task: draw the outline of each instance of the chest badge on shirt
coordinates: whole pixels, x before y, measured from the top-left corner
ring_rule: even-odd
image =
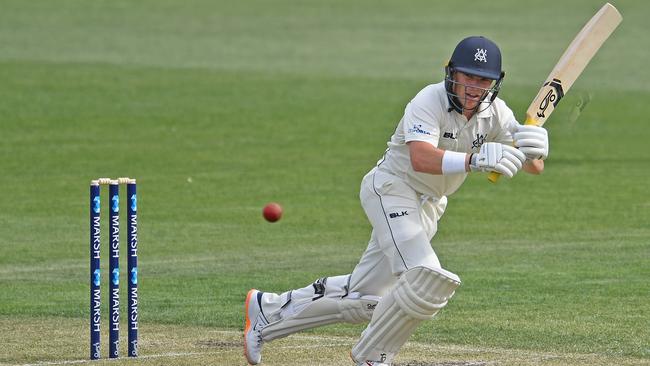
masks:
[[[480,148],[481,146],[485,141],[488,135],[486,134],[484,135],[480,134],[476,134],[476,138],[472,143],[472,148],[475,149]]]

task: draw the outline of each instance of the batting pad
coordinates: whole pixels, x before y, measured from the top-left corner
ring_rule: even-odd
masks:
[[[369,325],[364,331],[359,341],[354,347],[351,354],[355,362],[362,362],[367,360],[391,363],[393,358],[422,321],[432,318],[439,310],[445,306],[461,282],[458,276],[446,270],[423,267],[415,267],[403,273],[398,281],[391,291],[381,299],[375,310]]]
[[[268,341],[287,336],[296,332],[307,329],[339,322],[359,323],[370,320],[373,312],[380,298],[376,296],[362,296],[357,298],[332,298],[324,297],[313,301],[303,308],[300,312],[296,314],[270,324],[263,328],[262,333],[262,340]]]

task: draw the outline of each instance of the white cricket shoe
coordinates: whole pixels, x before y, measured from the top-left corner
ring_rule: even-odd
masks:
[[[261,354],[263,343],[261,332],[262,328],[268,324],[268,322],[264,316],[261,309],[261,297],[263,293],[252,288],[248,293],[245,302],[244,346],[244,354],[247,360],[250,365],[258,365],[261,361]]]
[[[354,363],[358,366],[391,366],[391,364],[378,361],[372,361],[368,360],[360,362],[357,362],[352,355],[352,353],[350,353],[350,357]]]

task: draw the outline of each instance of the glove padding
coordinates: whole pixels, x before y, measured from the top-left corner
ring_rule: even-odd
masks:
[[[548,158],[549,148],[548,134],[547,130],[542,127],[531,125],[518,125],[513,137],[514,137],[514,145],[522,152],[526,155],[526,158],[531,160],[538,159],[542,160]]]
[[[525,154],[517,149],[511,146],[493,142],[489,142],[482,144],[479,154],[473,154],[470,163],[470,168],[472,171],[493,172],[498,172],[511,178],[521,169],[526,158]]]

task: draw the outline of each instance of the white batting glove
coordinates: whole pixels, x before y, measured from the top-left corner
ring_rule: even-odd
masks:
[[[525,154],[517,149],[511,146],[493,142],[489,142],[482,145],[479,153],[471,155],[470,166],[471,171],[494,172],[498,172],[511,178],[521,169],[526,158]]]
[[[530,160],[539,159],[543,160],[547,158],[549,153],[549,143],[547,130],[542,127],[531,125],[518,125],[513,137],[514,137],[514,145],[527,156],[525,157]]]

